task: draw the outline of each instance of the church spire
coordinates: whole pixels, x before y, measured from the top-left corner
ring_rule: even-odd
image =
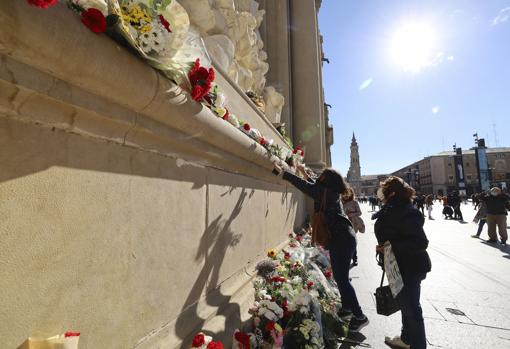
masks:
[[[354,131],[353,134],[351,142],[352,145],[357,144],[357,140],[356,139]]]

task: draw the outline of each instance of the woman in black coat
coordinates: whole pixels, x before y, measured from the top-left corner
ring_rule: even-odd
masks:
[[[382,209],[372,217],[377,220],[375,224],[375,234],[379,244],[376,248],[377,253],[384,253],[383,245],[389,242],[392,247],[403,281],[404,286],[396,298],[400,305],[402,317],[402,329],[401,336],[392,338],[386,337],[385,342],[396,347],[419,349],[426,348],[426,336],[420,301],[421,282],[431,269],[431,262],[427,252],[428,240],[423,229],[424,218],[420,211],[413,207],[412,202],[415,192],[411,187],[400,178],[392,176],[380,184],[379,194],[385,204]]]
[[[304,180],[297,176],[287,171],[283,171],[283,178],[305,194],[314,200],[314,208],[315,212],[319,211],[322,198],[326,191],[325,215],[328,228],[331,234],[331,240],[326,248],[329,250],[333,275],[339,288],[342,302],[342,309],[338,315],[342,317],[352,316],[349,325],[350,332],[357,332],[369,323],[368,318],[364,315],[360,306],[354,289],[349,279],[350,263],[353,257],[356,246],[356,238],[354,230],[351,223],[344,212],[340,195],[347,191],[348,187],[343,178],[339,173],[332,169],[325,169],[315,182],[310,182],[308,177],[302,166],[298,166],[298,171],[300,171],[307,180]],[[281,169],[276,164],[274,173],[282,173]]]

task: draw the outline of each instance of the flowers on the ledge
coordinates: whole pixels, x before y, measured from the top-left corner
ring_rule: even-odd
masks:
[[[224,349],[223,344],[220,342],[211,340],[213,339],[211,338],[213,337],[207,336],[202,332],[200,332],[196,334],[192,340],[191,347],[193,349]]]
[[[191,94],[192,98],[196,101],[201,101],[211,90],[213,82],[215,78],[215,71],[211,68],[207,69],[200,65],[200,59],[197,58],[188,74],[188,76],[191,86]]]
[[[105,17],[101,11],[95,8],[90,8],[82,12],[81,17],[82,15],[82,23],[94,33],[99,34],[106,32],[107,28],[107,22]]]
[[[49,7],[53,6],[59,1],[57,0],[27,0],[27,2],[31,5],[41,8],[45,9]]]
[[[250,349],[256,345],[256,339],[255,339],[253,334],[249,334],[244,332],[242,332],[237,329],[234,334],[233,343],[233,349]]]
[[[215,83],[215,70],[201,65],[200,57],[207,62],[207,54],[204,46],[199,44],[200,36],[189,29],[189,19],[185,10],[177,1],[165,0],[90,0],[65,0],[69,8],[81,16],[81,22],[95,34],[107,33],[114,38],[119,38],[118,33],[126,40],[120,40],[120,44],[128,44],[149,64],[177,83],[190,93],[192,99],[205,105],[215,114],[248,136],[265,149],[271,161],[285,162],[292,168],[303,161],[304,152],[299,146],[292,150],[292,143],[288,138],[284,139],[287,146],[280,146],[246,122],[242,121],[226,107],[226,98]],[[26,0],[30,4],[43,9],[57,4],[58,0]],[[263,110],[262,99],[251,92],[247,92],[248,97]],[[191,58],[195,58],[194,62],[190,63]]]
[[[123,21],[129,26],[129,32],[136,41],[144,53],[149,54],[155,54],[159,55],[164,53],[167,49],[172,38],[172,32],[170,28],[170,24],[163,14],[158,12],[155,7],[149,6],[143,1],[122,1],[121,12]]]

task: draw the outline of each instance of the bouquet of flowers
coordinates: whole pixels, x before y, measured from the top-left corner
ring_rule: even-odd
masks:
[[[337,344],[337,338],[346,335],[347,328],[341,318],[337,314],[337,310],[341,308],[341,302],[338,290],[333,279],[328,255],[326,250],[311,246],[310,229],[304,229],[299,232],[289,234],[289,244],[280,251],[272,249],[267,252],[268,259],[260,262],[256,267],[259,278],[254,282],[255,294],[255,303],[251,309],[253,330],[258,348],[270,346],[274,348],[334,348]]]

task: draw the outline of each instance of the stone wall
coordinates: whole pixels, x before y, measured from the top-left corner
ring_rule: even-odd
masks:
[[[50,335],[70,330],[81,331],[80,349],[176,348],[199,328],[211,329],[221,338],[228,338],[247,315],[246,308],[252,300],[251,285],[254,264],[265,254],[265,250],[284,241],[288,232],[304,220],[304,197],[271,175],[271,161],[262,147],[197,103],[179,89],[108,38],[90,33],[62,4],[44,13],[21,2],[1,2],[0,7],[0,154],[0,288],[0,337],[5,348],[15,348],[32,334]],[[232,110],[280,144],[284,141],[269,122],[255,111],[244,97],[220,73],[217,81],[228,96]]]

